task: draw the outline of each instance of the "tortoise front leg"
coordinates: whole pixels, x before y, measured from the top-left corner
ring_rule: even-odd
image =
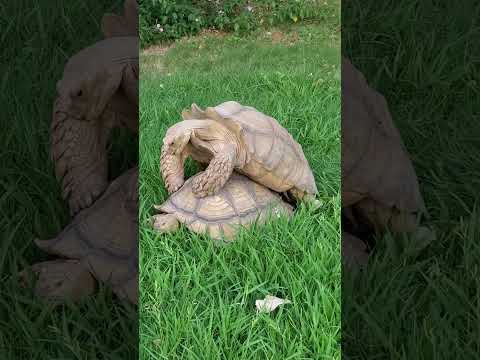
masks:
[[[223,187],[230,177],[234,169],[235,161],[235,148],[227,148],[222,151],[220,151],[213,157],[205,171],[202,172],[195,176],[192,182],[192,191],[195,196],[200,198],[215,194]]]
[[[181,126],[177,125],[168,130],[163,143],[161,151],[160,166],[161,174],[168,192],[170,194],[178,190],[184,183],[184,165],[186,158],[190,155],[189,148],[189,142],[192,134],[192,130]]]
[[[160,166],[161,174],[168,192],[170,194],[175,192],[183,185],[184,181],[184,171],[185,155],[182,153],[178,154],[169,152],[164,146],[161,152],[160,162]]]
[[[88,207],[101,195],[108,185],[108,159],[106,147],[106,142],[108,131],[98,122],[93,123],[78,120],[63,112],[55,111],[52,124],[52,155],[55,166],[56,177],[61,181],[63,199],[68,200],[71,214],[73,215]],[[59,102],[57,99],[56,106]]]

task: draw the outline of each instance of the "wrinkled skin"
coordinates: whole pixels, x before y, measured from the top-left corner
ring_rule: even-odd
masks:
[[[367,247],[364,242],[358,238],[352,235],[347,232],[342,232],[342,259],[344,266],[355,268],[361,268],[365,267],[368,262],[368,252]]]
[[[196,161],[208,165],[205,171],[197,176],[192,184],[192,192],[199,197],[205,197],[215,193],[224,186],[235,168],[243,166],[242,161],[246,156],[241,154],[241,147],[233,133],[226,127],[212,120],[189,120],[178,123],[169,129],[164,139],[161,154],[161,168],[164,181],[169,193],[177,191],[184,184],[184,163],[187,157],[191,156]]]
[[[84,49],[71,58],[66,65],[62,79],[57,84],[58,97],[54,105],[52,127],[52,152],[57,178],[61,181],[63,198],[68,199],[72,215],[91,205],[103,192],[107,186],[107,170],[108,166],[106,146],[110,129],[114,127],[126,127],[138,133],[138,37],[118,37],[106,39]]]

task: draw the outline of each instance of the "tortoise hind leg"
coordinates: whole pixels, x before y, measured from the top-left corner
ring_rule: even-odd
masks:
[[[368,250],[366,244],[362,240],[351,234],[342,230],[341,247],[341,255],[343,264],[347,267],[352,268],[363,268],[367,265],[369,257]]]
[[[383,205],[371,199],[367,198],[362,200],[356,204],[354,206],[365,222],[369,224],[374,229],[376,233],[382,233],[388,230],[392,231],[394,233],[414,233],[418,228],[416,220],[416,216],[412,213],[401,211],[395,208]]]
[[[31,267],[31,271],[37,275],[34,291],[36,296],[49,300],[53,300],[56,302],[77,301],[92,294],[95,290],[96,286],[96,281],[86,267],[79,260],[56,260],[52,261],[48,261],[35,264]],[[26,276],[26,272],[23,272],[22,276]]]
[[[288,193],[297,203],[300,202],[304,202],[310,205],[313,209],[314,210],[316,210],[322,207],[323,203],[321,200],[317,199],[315,195],[306,192],[297,188],[293,188],[289,190],[288,189]]]

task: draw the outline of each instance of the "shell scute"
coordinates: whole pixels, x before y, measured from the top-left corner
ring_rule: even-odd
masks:
[[[266,115],[252,107],[246,106],[237,103],[236,107],[230,104],[226,110],[222,104],[216,107],[217,113],[221,116],[240,125],[243,135],[243,139],[251,161],[242,169],[243,173],[276,191],[285,191],[293,187],[312,193],[317,193],[315,181],[308,162],[299,143],[293,137],[278,121],[271,117]]]
[[[283,201],[280,196],[262,185],[256,183],[244,176],[234,172],[224,188],[218,194],[199,199],[194,211],[189,200],[191,191],[192,178],[188,179],[183,186],[166,201],[164,205],[157,208],[164,212],[174,214],[180,222],[184,224],[191,230],[198,233],[208,233],[212,238],[217,239],[223,237],[229,239],[235,235],[239,226],[249,227],[256,220],[264,221],[272,208],[289,215],[293,212],[291,206]],[[184,201],[187,206],[183,207]]]

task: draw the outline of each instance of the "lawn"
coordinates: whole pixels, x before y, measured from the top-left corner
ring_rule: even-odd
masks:
[[[100,1],[66,2],[54,0],[40,2],[18,1],[2,3],[0,10],[0,23],[2,27],[0,65],[2,69],[0,99],[2,105],[1,128],[2,147],[1,151],[0,208],[0,359],[127,359],[137,357],[137,308],[118,301],[108,289],[102,289],[97,296],[77,305],[68,305],[53,309],[35,299],[31,291],[20,288],[15,274],[30,264],[48,259],[47,255],[36,248],[32,240],[37,237],[47,239],[55,236],[70,221],[65,203],[60,196],[60,187],[55,177],[50,155],[50,126],[56,83],[61,76],[68,57],[100,38],[99,23],[104,12],[116,11],[122,1]],[[125,146],[126,133],[118,132],[112,143],[112,177],[135,161],[137,146]]]
[[[341,275],[340,252],[340,58],[338,19],[331,19],[331,23],[304,24],[270,31],[260,31],[248,37],[211,33],[176,42],[166,51],[160,45],[141,54],[140,122],[140,359],[340,359],[340,289]],[[148,227],[148,218],[153,213],[151,205],[162,203],[168,196],[159,172],[159,158],[162,139],[169,126],[180,120],[180,111],[195,102],[201,107],[212,106],[228,100],[234,100],[253,107],[276,118],[302,146],[314,172],[323,206],[317,213],[301,205],[290,223],[276,221],[264,227],[241,232],[234,244],[216,247],[208,237],[191,234],[184,228],[173,234],[157,234]],[[255,301],[268,294],[286,298],[293,302],[269,314],[256,314]],[[198,170],[193,162],[188,162],[186,175],[190,176]]]
[[[479,190],[480,182],[480,166],[479,79],[478,56],[480,49],[478,39],[479,33],[478,2],[466,1],[461,3],[439,2],[434,5],[430,2],[416,1],[402,2],[350,1],[342,8],[342,43],[345,53],[364,74],[370,83],[386,97],[393,117],[412,156],[426,204],[431,216],[425,223],[436,231],[437,239],[428,245],[409,240],[394,242],[388,239],[381,241],[377,254],[367,273],[351,279],[346,272],[342,282],[342,336],[344,340],[344,358],[349,359],[478,359],[480,311],[478,260],[480,256]]]

